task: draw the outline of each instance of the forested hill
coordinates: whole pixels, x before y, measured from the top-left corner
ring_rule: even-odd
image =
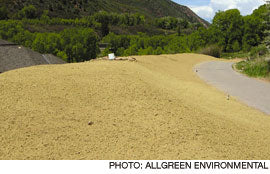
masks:
[[[69,0],[12,0],[14,1],[6,0],[0,0],[0,6],[6,6],[9,11],[9,16],[11,17],[25,6],[31,4],[35,6],[39,10],[39,14],[43,12],[43,10],[48,10],[51,17],[72,18],[76,17],[80,17],[93,14],[101,10],[104,10],[109,12],[126,13],[135,13],[137,12],[142,14],[149,18],[153,18],[169,16],[185,19],[192,23],[196,23],[195,22],[203,24],[205,27],[208,23],[199,17],[191,10],[188,7],[180,5],[169,0]]]

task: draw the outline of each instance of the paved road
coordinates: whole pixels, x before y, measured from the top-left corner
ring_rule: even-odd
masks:
[[[247,77],[233,70],[232,68],[233,62],[224,62],[212,61],[210,62],[205,62],[198,65],[194,68],[200,78],[204,80],[208,83],[227,93],[232,96],[234,96],[245,103],[250,106],[258,109],[265,113],[270,115],[270,83],[262,81]]]

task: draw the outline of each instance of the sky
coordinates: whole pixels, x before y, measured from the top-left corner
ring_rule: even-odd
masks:
[[[216,12],[220,10],[222,11],[230,9],[235,9],[235,8],[239,9],[242,15],[247,15],[252,13],[257,8],[265,3],[264,0],[173,0],[173,1],[182,5],[188,6],[190,8],[198,15],[202,18],[210,22],[211,22]]]

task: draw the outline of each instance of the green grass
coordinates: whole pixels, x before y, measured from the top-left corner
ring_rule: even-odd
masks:
[[[262,58],[258,58],[258,59],[247,61],[242,61],[236,64],[236,68],[245,74],[252,77],[269,77],[270,73],[269,72],[270,68],[267,62]]]

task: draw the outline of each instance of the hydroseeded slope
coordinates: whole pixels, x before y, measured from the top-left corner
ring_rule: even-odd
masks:
[[[45,65],[21,69],[0,74],[0,159],[266,159],[270,160],[270,117],[258,111],[248,107],[233,99],[228,101],[225,94],[208,85],[198,78],[192,69],[194,65],[203,61],[215,60],[211,57],[193,54],[149,56],[136,57],[137,62],[121,61],[93,61],[85,63],[58,65]],[[89,121],[94,123],[88,126]]]

